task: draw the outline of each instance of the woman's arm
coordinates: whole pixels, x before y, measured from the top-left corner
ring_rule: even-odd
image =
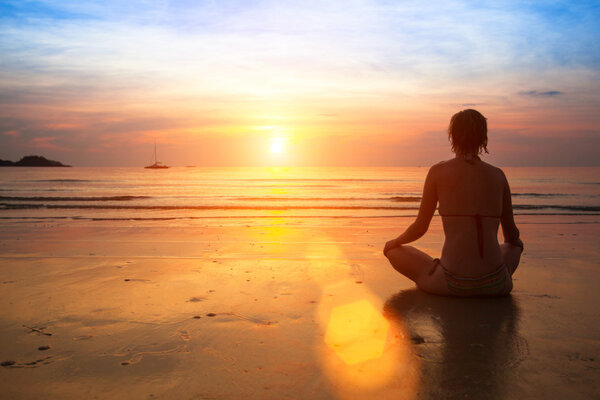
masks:
[[[418,215],[414,223],[409,226],[401,235],[394,239],[387,242],[384,248],[384,255],[388,251],[403,244],[412,242],[423,236],[427,231],[431,220],[436,208],[438,200],[436,186],[436,173],[435,173],[437,165],[435,165],[429,169],[424,185],[423,194]]]
[[[503,202],[502,207],[501,224],[505,242],[523,249],[523,243],[520,238],[520,233],[514,221],[511,193],[508,180],[502,171],[502,176],[504,180]]]

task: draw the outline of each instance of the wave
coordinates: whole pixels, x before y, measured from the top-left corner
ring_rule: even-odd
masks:
[[[419,196],[394,196],[389,199],[395,202],[419,202],[421,201],[421,197]]]
[[[77,220],[106,221],[160,221],[183,220],[223,219],[270,219],[274,216],[260,215],[240,215],[232,216],[212,215],[210,216],[191,216],[169,217],[96,217],[70,216],[24,216],[4,217],[0,216],[0,220],[62,220],[66,219]],[[286,218],[311,219],[359,219],[382,218],[414,218],[416,215],[376,215],[372,216],[354,215],[286,215]]]
[[[180,216],[158,217],[127,217],[69,216],[0,216],[0,220],[15,221],[30,221],[35,224],[35,221],[62,220],[113,221],[164,221],[183,220],[228,219],[270,219],[274,217],[270,215],[207,215],[205,216]],[[417,214],[411,214],[395,215],[391,214],[383,215],[285,215],[285,218],[294,219],[349,219],[398,218],[416,218]],[[578,213],[571,213],[567,214],[561,213],[517,213],[514,215],[533,216],[600,216],[600,214]],[[561,224],[600,224],[600,220],[595,221],[581,221],[559,222]],[[545,222],[537,222],[519,221],[518,224],[528,224],[533,223],[537,224]],[[551,222],[549,223],[556,224],[557,222]]]
[[[252,178],[230,179],[224,178],[226,179],[213,179],[217,181],[240,182],[251,181],[286,182],[352,182],[415,182],[415,180],[397,179],[379,179],[357,178]],[[210,181],[210,179],[205,179],[205,181]]]
[[[238,186],[226,185],[210,185],[205,183],[202,183],[195,185],[201,187],[210,187],[208,188],[217,187],[238,188],[245,189],[249,187],[260,189],[286,188],[297,189],[295,188],[300,188],[304,189],[309,188],[338,188],[338,186],[334,185],[319,184],[305,185],[283,185],[279,184],[275,185],[259,185],[253,184],[251,185],[242,183]],[[180,185],[169,185],[175,187]]]
[[[0,188],[0,192],[39,192],[39,190],[38,189],[26,188],[19,187],[17,188]],[[60,188],[62,189],[52,188],[44,188],[43,192],[62,192],[71,191],[69,192],[76,191],[72,189],[68,189]]]
[[[44,180],[24,180],[20,182],[64,182],[68,183],[75,182],[82,182],[86,183],[93,182],[97,182],[96,180],[76,179],[48,179]]]
[[[596,212],[600,212],[600,206],[571,205],[513,205],[513,209],[518,210],[537,210],[552,209],[570,211],[579,211]]]
[[[83,209],[106,210],[215,210],[400,210],[404,211],[409,210],[418,210],[420,207],[412,206],[397,206],[341,205],[263,205],[259,206],[243,205],[133,205],[111,204],[104,205],[94,204],[57,204],[23,203],[0,203],[0,209],[7,210],[40,209]],[[513,205],[513,210],[555,210],[579,212],[600,212],[600,206],[570,205]]]
[[[393,202],[408,203],[421,201],[421,196],[404,196],[382,197],[293,197],[271,196],[245,197],[237,197],[221,196],[221,198],[229,199],[239,201],[383,201],[390,200]],[[0,201],[79,201],[127,201],[145,199],[149,199],[153,196],[144,196],[123,195],[119,196],[101,196],[97,197],[73,196],[60,197],[58,196],[0,196]]]
[[[528,197],[556,197],[573,196],[572,194],[554,193],[512,193],[513,198],[514,197],[519,197],[523,196]]]
[[[0,200],[21,201],[128,201],[142,199],[148,199],[152,196],[138,196],[124,195],[122,196],[112,196],[90,197],[53,197],[37,196],[27,197],[5,196],[0,196]]]
[[[321,206],[317,205],[301,206],[255,206],[233,205],[204,205],[200,206],[186,205],[179,206],[157,205],[97,205],[93,204],[85,205],[74,204],[70,205],[60,204],[36,204],[0,203],[0,209],[8,210],[27,209],[101,209],[108,210],[291,210],[295,209],[302,210],[320,209],[325,210],[418,210],[418,207],[382,206]]]
[[[422,198],[421,196],[403,196],[381,197],[348,197],[344,198],[340,197],[288,197],[267,196],[263,197],[235,197],[234,200],[247,201],[297,201],[363,201],[388,200],[394,202],[407,203],[420,202]],[[577,196],[572,194],[550,193],[513,193],[512,196],[519,197],[554,197]],[[544,207],[553,207],[551,206],[541,206]]]
[[[261,197],[235,197],[231,199],[242,201],[381,201],[390,200],[394,202],[419,202],[422,197],[409,196],[381,197],[289,197],[267,196]]]
[[[346,198],[336,197],[289,197],[267,196],[262,197],[234,197],[230,199],[241,201],[343,201],[362,200],[360,201],[369,200],[386,200],[383,198],[370,198],[350,197]],[[225,199],[230,197],[224,196]]]

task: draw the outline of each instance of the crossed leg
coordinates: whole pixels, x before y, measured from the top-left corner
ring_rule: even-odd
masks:
[[[385,254],[394,269],[403,275],[414,281],[419,289],[429,293],[441,295],[449,295],[451,294],[447,288],[442,268],[437,268],[431,275],[430,273],[434,265],[434,258],[412,246],[407,245],[403,245],[390,250]]]
[[[388,259],[395,270],[415,282],[418,288],[423,291],[433,294],[442,295],[454,295],[448,289],[442,268],[437,268],[432,274],[431,272],[434,265],[434,258],[412,246],[407,245],[403,245],[390,250],[385,254]],[[512,276],[517,269],[522,251],[520,247],[505,243],[500,246],[503,263],[506,264],[508,272]],[[508,284],[504,294],[508,294],[512,289],[512,279],[508,276]]]
[[[507,266],[512,276],[517,268],[519,264],[521,255],[523,251],[522,247],[515,246],[508,243],[504,243],[500,245],[500,247],[503,261]]]

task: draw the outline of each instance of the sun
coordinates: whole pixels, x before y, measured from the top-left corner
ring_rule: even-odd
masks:
[[[272,154],[281,154],[285,153],[286,147],[286,139],[287,138],[278,136],[276,137],[271,137],[270,141],[270,145],[269,149]]]

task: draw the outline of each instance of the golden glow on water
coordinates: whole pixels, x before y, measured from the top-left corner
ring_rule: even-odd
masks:
[[[287,168],[278,166],[274,166],[267,168],[268,173],[269,173],[271,178],[275,178],[280,177],[287,171]]]
[[[336,307],[332,310],[325,337],[325,342],[346,364],[353,365],[369,360],[380,358],[383,353],[389,329],[389,323],[368,300],[362,300]]]

